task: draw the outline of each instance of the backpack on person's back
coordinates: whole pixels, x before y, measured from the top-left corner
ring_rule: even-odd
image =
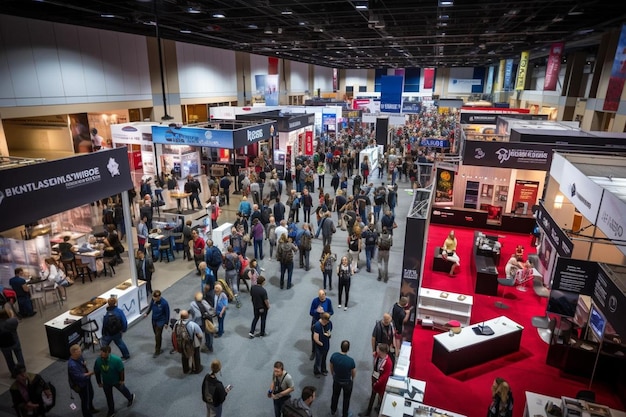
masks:
[[[176,342],[175,347],[176,351],[183,354],[187,357],[191,357],[193,355],[194,351],[193,341],[185,323],[180,319],[174,326],[173,338],[174,337]]]
[[[111,311],[106,313],[105,317],[105,321],[103,327],[108,335],[115,335],[119,333],[123,330],[123,325],[121,319],[113,312]]]
[[[392,237],[387,233],[383,233],[385,234],[382,234],[379,240],[378,246],[379,250],[390,250]]]
[[[300,245],[299,249],[306,251],[312,250],[311,249],[311,243],[312,237],[310,233],[305,231],[301,236],[300,239]]]

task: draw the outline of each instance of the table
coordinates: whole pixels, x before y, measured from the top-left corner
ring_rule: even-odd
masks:
[[[67,232],[65,232],[59,233],[53,236],[50,240],[51,243],[55,243],[57,244],[63,242],[63,237],[66,236],[70,236],[70,241],[76,242],[76,244],[81,244],[86,240],[81,238],[86,237],[86,233],[65,231]]]
[[[83,317],[71,315],[68,311],[45,323],[46,334],[48,340],[49,352],[51,356],[67,360],[70,355],[69,349],[71,345],[80,343],[83,335],[81,327]]]
[[[473,248],[470,263],[471,273],[475,275],[475,293],[496,296],[498,295],[498,275],[497,264],[499,260],[499,252],[492,250],[497,240],[483,238],[481,242],[481,247],[478,246],[477,240],[479,236],[479,232],[475,231]]]
[[[182,213],[181,204],[181,200],[184,199],[188,202],[187,198],[191,195],[191,193],[177,192],[174,191],[170,192],[170,197],[176,199],[177,201],[177,213],[180,214]]]
[[[533,417],[537,416],[542,417],[547,417],[545,410],[545,406],[548,401],[552,401],[557,406],[561,407],[562,399],[532,392],[527,391],[525,392],[526,402],[524,412],[524,417]],[[611,409],[611,417],[626,417],[626,412],[613,409]]]
[[[97,273],[97,264],[96,266],[97,259],[104,257],[101,252],[96,250],[97,251],[85,252],[80,253],[75,251],[75,258],[83,263],[88,265],[91,270],[95,273]]]
[[[432,354],[432,362],[445,374],[449,374],[519,350],[523,327],[505,316],[501,316],[478,324],[490,327],[495,333],[489,336],[477,335],[472,329],[476,325],[462,328],[461,332],[452,336],[447,332],[434,336],[434,342]]]

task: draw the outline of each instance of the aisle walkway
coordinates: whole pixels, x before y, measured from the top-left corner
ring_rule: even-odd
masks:
[[[298,394],[305,384],[318,387],[318,398],[313,408],[315,416],[328,415],[333,381],[330,376],[317,379],[313,377],[313,362],[308,360],[311,349],[309,305],[323,283],[317,262],[321,252],[321,240],[314,240],[311,256],[313,266],[309,272],[296,268],[294,272],[294,287],[290,290],[279,290],[279,266],[276,261],[264,260],[261,264],[268,282],[266,286],[272,307],[268,314],[267,337],[248,340],[249,325],[252,319],[252,310],[248,295],[242,292],[243,307],[230,306],[225,320],[226,330],[224,337],[214,342],[215,352],[201,354],[205,371],[211,360],[217,358],[223,362],[221,381],[235,385],[224,406],[224,416],[273,416],[272,402],[265,396],[271,380],[272,365],[275,360],[283,361],[296,382]],[[353,278],[349,311],[336,310],[332,319],[334,327],[330,353],[338,350],[341,340],[348,339],[352,344],[351,355],[357,363],[357,376],[352,398],[352,411],[357,412],[365,408],[370,391],[371,355],[371,332],[375,323],[398,298],[406,215],[411,198],[403,189],[409,183],[400,183],[396,221],[398,225],[390,258],[390,280],[387,284],[376,281],[376,267],[370,274],[363,269]],[[138,395],[133,409],[126,409],[123,397],[116,397],[119,416],[202,415],[205,409],[200,396],[200,388],[203,375],[183,375],[178,354],[164,354],[153,360],[153,337],[148,320],[136,323],[124,337],[131,352],[131,359],[126,362],[128,387]],[[43,319],[39,317],[21,321],[20,332],[30,371],[40,372],[58,386],[57,405],[48,416],[61,416],[69,414],[70,397],[67,383],[66,362],[49,357],[43,323],[58,314],[58,310],[48,308]],[[171,263],[158,263],[153,289],[161,289],[171,308],[186,308],[199,287],[199,281],[193,270],[193,263],[177,260]],[[128,277],[128,262],[124,262],[114,279],[101,277],[89,284],[73,286],[69,306],[77,305],[89,288],[91,296],[100,294]],[[333,252],[341,255],[346,252],[346,232],[339,230],[333,239]],[[9,397],[7,392],[0,397],[0,417],[7,416]],[[96,387],[96,408],[105,409],[104,394]],[[97,354],[90,351],[84,354],[91,365]],[[336,306],[336,286],[328,294]],[[7,372],[3,363],[0,374],[5,376]],[[3,381],[5,387],[11,381],[6,377]],[[113,354],[120,354],[114,345]]]

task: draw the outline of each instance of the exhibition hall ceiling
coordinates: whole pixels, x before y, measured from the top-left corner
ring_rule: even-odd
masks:
[[[1,0],[0,13],[155,37],[158,31],[161,38],[340,68],[425,67],[489,66],[507,58],[518,59],[523,50],[531,51],[531,61],[545,58],[552,42],[565,42],[566,51],[585,50],[592,56],[602,34],[608,30],[617,29],[626,21],[626,7],[622,1],[530,0],[507,1],[483,0],[260,0],[188,1],[184,0]]]

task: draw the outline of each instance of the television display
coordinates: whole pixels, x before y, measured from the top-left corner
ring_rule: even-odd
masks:
[[[569,317],[573,318],[575,315],[578,302],[579,294],[577,293],[566,291],[553,289],[550,292],[547,308],[547,312],[565,317]]]
[[[605,317],[601,311],[597,308],[595,304],[592,304],[591,306],[589,318],[589,328],[597,339],[598,341],[602,341],[604,334],[607,322]]]

